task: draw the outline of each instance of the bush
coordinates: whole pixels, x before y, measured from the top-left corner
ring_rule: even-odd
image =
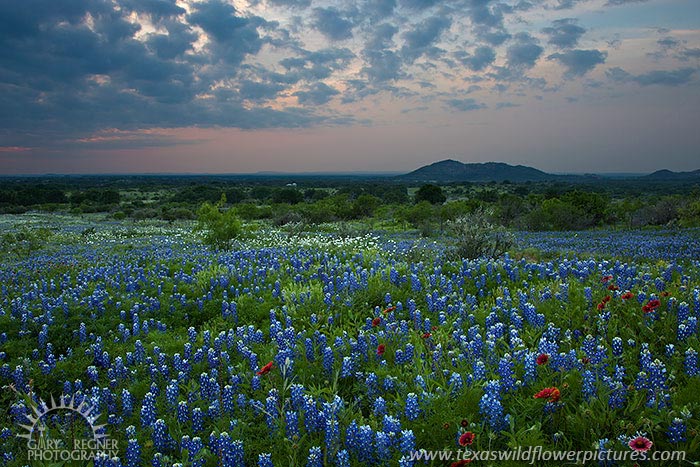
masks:
[[[453,241],[453,253],[457,258],[472,259],[484,256],[489,257],[498,257],[504,254],[514,243],[513,236],[503,227],[495,226],[488,220],[490,213],[484,210],[480,209],[472,213],[458,218],[448,223],[447,230]]]
[[[423,201],[426,201],[432,204],[442,204],[447,199],[442,190],[439,186],[431,184],[427,184],[422,186],[421,186],[415,195],[415,202],[419,203]]]
[[[221,211],[226,202],[226,198],[223,193],[220,200],[215,206],[208,202],[203,203],[198,212],[198,225],[197,229],[205,231],[204,243],[217,248],[224,249],[230,245],[230,241],[240,235],[242,228],[241,222],[236,215],[233,209]]]

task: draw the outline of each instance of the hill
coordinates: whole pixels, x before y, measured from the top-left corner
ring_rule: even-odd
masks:
[[[646,180],[661,181],[700,181],[700,169],[694,171],[682,172],[675,172],[668,170],[664,169],[652,173],[648,175],[641,177]]]
[[[493,162],[481,163],[463,163],[452,159],[448,159],[424,166],[407,174],[398,177],[406,180],[447,182],[454,181],[469,181],[474,182],[503,181],[508,180],[514,182],[537,181],[560,179],[560,176],[549,174],[534,168],[520,165],[515,166],[504,163]]]

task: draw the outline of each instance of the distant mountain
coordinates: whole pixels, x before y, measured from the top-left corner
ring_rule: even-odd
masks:
[[[463,163],[452,159],[448,159],[424,166],[407,174],[398,177],[406,180],[446,182],[453,181],[469,181],[474,182],[503,181],[508,180],[512,182],[539,181],[561,179],[561,176],[546,173],[535,168],[519,165],[514,166],[504,163],[491,162],[485,163]]]
[[[669,170],[663,169],[642,177],[640,177],[647,180],[662,181],[700,181],[700,169],[694,171],[682,172],[674,172]]]

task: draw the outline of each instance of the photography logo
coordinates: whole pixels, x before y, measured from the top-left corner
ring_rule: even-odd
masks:
[[[108,437],[104,430],[107,425],[98,423],[99,415],[86,399],[77,404],[75,397],[62,395],[57,403],[52,396],[49,405],[41,400],[39,405],[29,398],[29,403],[32,413],[25,415],[27,423],[18,425],[26,431],[16,436],[27,440],[28,456],[29,461],[49,462],[92,461],[97,455],[105,454],[110,457],[116,456],[118,448],[117,441]],[[77,431],[75,425],[79,425]]]

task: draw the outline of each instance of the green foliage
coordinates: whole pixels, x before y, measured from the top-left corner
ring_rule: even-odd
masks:
[[[242,225],[233,209],[222,210],[226,202],[226,197],[222,193],[221,198],[217,204],[213,205],[208,202],[203,203],[197,214],[198,229],[205,231],[204,243],[217,248],[224,249],[230,246],[230,241],[240,235],[242,229]]]
[[[484,256],[493,258],[501,256],[513,246],[514,242],[512,235],[503,228],[494,226],[489,220],[490,212],[480,209],[472,213],[458,218],[448,223],[448,233],[453,241],[454,253],[458,258],[473,259]]]
[[[432,204],[440,204],[444,203],[447,199],[442,190],[439,186],[432,184],[425,184],[419,188],[415,195],[415,202],[419,203],[423,201],[426,201]]]

